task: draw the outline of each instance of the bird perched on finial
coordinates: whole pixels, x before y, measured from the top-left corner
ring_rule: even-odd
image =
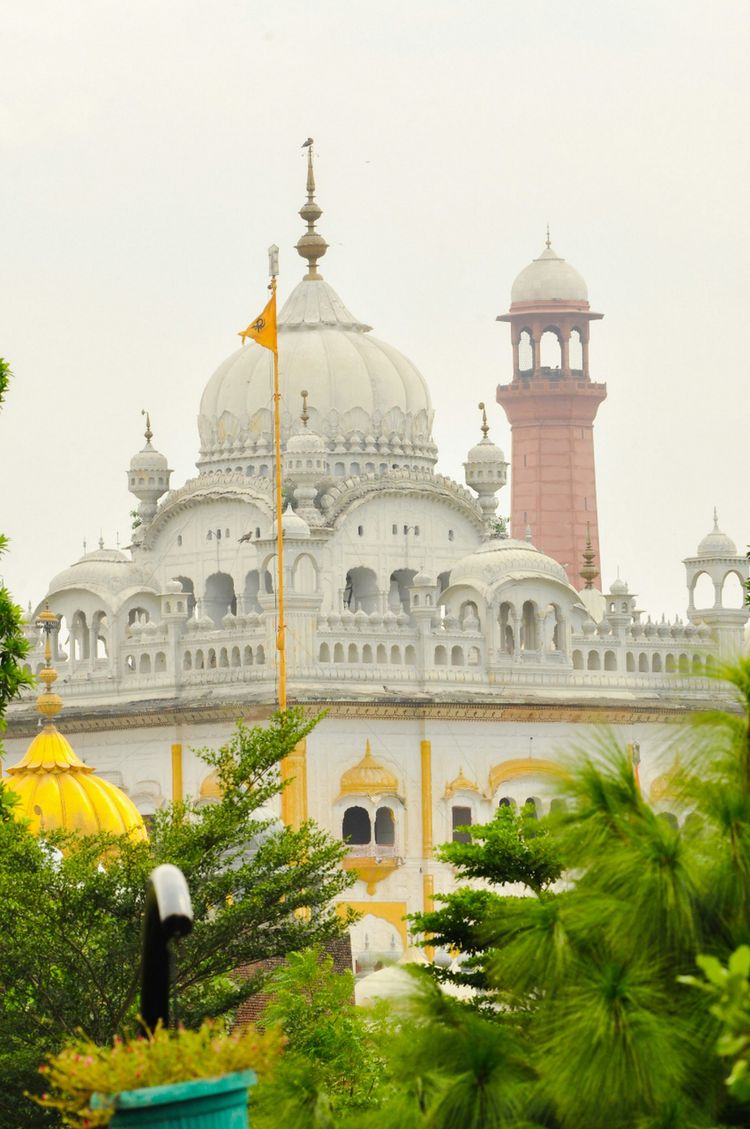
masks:
[[[308,148],[312,146],[313,144],[313,140],[311,137],[307,137],[309,138],[303,143],[301,147],[304,148]]]

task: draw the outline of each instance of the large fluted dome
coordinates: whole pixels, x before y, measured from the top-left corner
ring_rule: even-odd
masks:
[[[288,298],[278,318],[279,361],[282,390],[282,443],[299,428],[297,408],[303,389],[309,392],[311,428],[324,437],[332,465],[336,454],[348,454],[377,466],[379,457],[388,463],[434,466],[436,451],[431,435],[433,412],[426,383],[414,365],[396,349],[371,335],[367,326],[355,319],[326,280],[316,278],[300,282]],[[272,353],[252,342],[236,351],[219,366],[204,391],[200,407],[201,471],[235,468],[247,460],[258,460],[270,452],[272,437]]]
[[[558,562],[542,553],[530,543],[509,538],[501,538],[488,541],[455,564],[450,572],[450,585],[467,584],[488,593],[496,586],[509,580],[546,578],[560,582],[570,588],[564,568]]]

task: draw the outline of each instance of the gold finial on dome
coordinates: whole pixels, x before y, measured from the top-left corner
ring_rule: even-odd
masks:
[[[308,422],[310,418],[308,408],[308,398],[309,394],[307,390],[303,389],[301,392],[302,404],[303,404],[301,417],[300,417],[304,427],[307,428]]]
[[[587,534],[586,547],[582,554],[584,562],[579,574],[581,578],[585,581],[585,589],[592,589],[593,585],[593,581],[599,574],[593,563],[595,556],[592,546],[590,528],[590,522],[587,522]]]
[[[316,222],[322,214],[322,210],[315,200],[315,184],[312,153],[313,149],[313,139],[309,137],[302,147],[307,149],[308,161],[306,189],[307,193],[307,200],[298,213],[307,224],[307,232],[297,241],[296,248],[301,257],[308,261],[308,271],[304,276],[304,280],[317,280],[322,278],[317,269],[318,260],[323,257],[328,248],[326,241],[315,229]]]
[[[59,617],[45,605],[45,610],[38,615],[35,625],[45,633],[45,646],[44,651],[45,665],[37,676],[45,684],[45,688],[37,698],[37,709],[43,717],[50,719],[56,716],[63,709],[63,702],[59,695],[53,693],[51,688],[58,677],[58,673],[52,666],[51,642],[50,638],[52,633],[59,626]]]
[[[489,427],[486,410],[486,406],[484,402],[479,402],[478,407],[482,414],[482,420],[481,429],[484,439],[488,437]]]
[[[353,795],[368,796],[372,799],[385,795],[399,795],[399,785],[396,777],[391,773],[379,762],[372,755],[370,742],[367,738],[364,758],[352,768],[344,772],[340,781],[340,796]]]

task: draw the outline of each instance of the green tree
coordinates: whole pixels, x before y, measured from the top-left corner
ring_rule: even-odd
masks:
[[[181,1018],[191,1026],[208,1016],[232,1017],[235,1008],[258,989],[258,981],[237,971],[248,964],[309,946],[340,934],[344,925],[331,902],[352,880],[339,864],[345,848],[310,822],[295,830],[262,815],[282,789],[277,764],[315,724],[293,710],[275,716],[268,726],[251,729],[240,724],[230,742],[217,752],[203,750],[202,755],[216,770],[224,797],[214,805],[178,804],[156,814],[148,843],[133,843],[121,837],[54,834],[39,840],[14,820],[0,823],[0,919],[3,923],[3,942],[0,946],[0,1068],[4,1073],[0,1096],[0,1126],[34,1125],[39,1112],[19,1099],[24,1088],[39,1088],[31,1070],[77,1029],[101,1044],[133,1025],[138,1004],[140,948],[143,902],[148,875],[155,864],[171,861],[182,868],[192,893],[195,927],[178,949],[176,988]]]

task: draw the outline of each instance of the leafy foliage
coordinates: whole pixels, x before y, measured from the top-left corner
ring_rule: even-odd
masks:
[[[228,1016],[259,987],[257,980],[237,972],[243,966],[339,935],[344,925],[330,900],[352,882],[339,865],[344,847],[309,822],[296,830],[276,824],[262,813],[282,789],[277,764],[313,726],[297,710],[276,715],[266,728],[240,727],[224,749],[202,754],[215,769],[225,794],[215,805],[176,804],[156,814],[149,843],[133,843],[123,837],[54,834],[40,841],[15,821],[0,822],[0,919],[5,924],[0,952],[0,983],[4,989],[0,1017],[0,1069],[4,1069],[4,1085],[0,1093],[0,1125],[17,1129],[25,1123],[17,1108],[21,1090],[39,1088],[32,1074],[39,1061],[77,1032],[101,1045],[133,1027],[138,1001],[142,910],[148,875],[157,863],[173,862],[182,868],[191,891],[195,918],[193,932],[180,944],[175,985],[182,1019],[195,1027],[207,1016]]]

